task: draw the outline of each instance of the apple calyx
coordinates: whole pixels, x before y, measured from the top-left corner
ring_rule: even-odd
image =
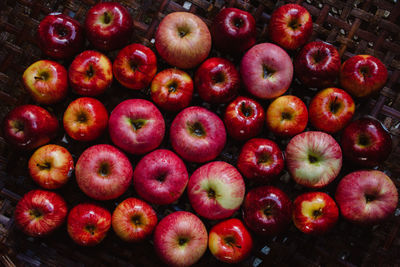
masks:
[[[146,124],[147,120],[143,119],[136,119],[128,118],[127,120],[128,122],[132,127],[134,131],[138,131],[140,129]]]
[[[194,136],[199,137],[201,138],[206,136],[206,134],[205,130],[203,126],[200,122],[196,122],[192,124],[188,124],[188,129],[190,134]]]

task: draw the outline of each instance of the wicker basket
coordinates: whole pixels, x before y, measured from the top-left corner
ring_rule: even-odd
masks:
[[[343,60],[357,54],[371,54],[382,60],[389,69],[389,80],[378,96],[357,102],[357,117],[368,114],[381,120],[393,136],[393,151],[389,159],[378,168],[390,175],[399,189],[400,185],[400,21],[400,2],[396,0],[308,0],[304,1],[287,1],[301,3],[312,14],[314,25],[313,39],[328,41],[338,48]],[[82,248],[74,244],[67,235],[65,227],[45,239],[31,238],[14,229],[13,212],[16,203],[22,194],[37,187],[29,177],[26,165],[31,153],[15,151],[0,137],[0,261],[7,266],[21,265],[28,266],[48,265],[52,266],[91,265],[102,266],[107,265],[164,266],[155,256],[151,241],[135,244],[128,244],[121,241],[111,231],[103,242],[95,248]],[[255,246],[252,256],[240,265],[245,266],[389,266],[400,266],[400,210],[386,222],[373,227],[359,227],[340,219],[334,230],[323,236],[311,236],[303,234],[292,225],[284,234],[269,238],[255,237]],[[41,19],[50,12],[59,11],[82,22],[89,7],[94,4],[96,0],[0,0],[0,120],[14,106],[33,102],[22,87],[21,77],[25,68],[35,61],[45,57],[37,47],[36,30]],[[257,22],[258,42],[268,42],[267,29],[268,21],[273,10],[285,1],[257,0],[215,0],[211,1],[203,0],[125,0],[121,3],[128,8],[134,19],[135,36],[131,41],[144,44],[154,49],[152,39],[158,24],[165,15],[174,11],[189,11],[202,17],[208,25],[221,8],[228,6],[238,7],[253,14]],[[121,100],[129,98],[149,98],[149,91],[131,92],[114,81],[111,89],[99,98],[110,112]],[[77,187],[74,178],[60,191],[70,207],[89,200]],[[94,143],[78,143],[65,136],[61,132],[54,142],[67,147],[76,161],[82,151]],[[275,185],[287,192],[292,199],[299,194],[308,190],[296,185],[285,171]],[[218,159],[235,164],[241,144],[228,139],[227,145]],[[308,106],[314,91],[304,87],[295,79],[288,93],[300,96]],[[185,195],[178,203],[164,207],[155,207],[160,218],[175,210],[191,210]],[[77,96],[70,94],[62,104],[46,107],[54,112],[60,119],[68,103]],[[206,107],[221,115],[225,106],[202,103],[196,94],[192,104]],[[132,188],[119,199],[100,203],[112,211],[120,201],[135,194]],[[223,266],[207,252],[199,262],[199,266]],[[283,149],[288,141],[275,138],[265,130],[260,136],[274,139]],[[337,180],[324,190],[332,195],[337,185]],[[171,124],[174,114],[164,114],[167,125]],[[340,177],[353,169],[345,163]],[[106,133],[97,143],[111,143]],[[187,163],[189,173],[200,165]],[[161,147],[170,148],[167,135]],[[226,56],[213,49],[211,56]],[[130,159],[134,166],[140,158],[131,156]],[[115,51],[107,54],[112,61],[116,55]],[[159,71],[167,66],[164,62],[159,62]],[[238,64],[240,60],[240,55],[236,58],[228,58]],[[209,227],[216,222],[206,222]],[[267,107],[268,102],[264,101],[262,106]],[[71,62],[61,62],[66,66]]]

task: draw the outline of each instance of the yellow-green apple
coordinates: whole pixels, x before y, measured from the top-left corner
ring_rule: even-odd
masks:
[[[173,148],[184,160],[200,163],[209,161],[215,159],[220,154],[224,147],[226,142],[226,133],[224,125],[221,119],[214,113],[202,107],[194,106],[185,109],[178,114],[173,121],[170,128],[170,141]]]
[[[222,161],[215,161],[206,164],[198,168],[190,177],[187,190],[190,202],[193,208],[200,216],[213,220],[225,219],[231,216],[239,209],[241,204],[242,204],[245,192],[245,185],[242,177],[238,170],[234,166]]]
[[[109,123],[109,132],[112,142],[117,146],[127,152],[133,154],[144,154],[157,148],[161,143],[164,137],[165,131],[165,124],[164,119],[161,113],[154,104],[149,101],[142,99],[130,99],[122,102],[114,108],[110,116]]]
[[[207,26],[198,16],[188,12],[173,12],[164,17],[160,24],[158,26],[155,39],[155,46],[160,56],[168,63],[179,68],[186,69],[193,68],[206,59],[211,49],[211,35]]]
[[[42,187],[48,189],[56,189],[61,187],[68,182],[69,179],[72,174],[74,167],[74,162],[72,156],[67,149],[61,146],[57,145],[50,144],[41,147],[34,152],[30,158],[28,163],[28,167],[30,175],[34,181]]]
[[[157,254],[163,262],[170,266],[189,266],[195,264],[203,255],[207,249],[208,236],[207,231],[202,221],[197,216],[192,213],[184,211],[178,211],[170,214],[163,218],[156,227],[154,233],[154,238],[153,238],[155,250]]]
[[[240,66],[240,72],[243,83],[248,91],[255,96],[262,99],[272,99],[284,94],[290,85],[293,77],[293,64],[288,54],[283,49],[276,45],[271,43],[262,43],[254,46],[249,50],[246,53],[243,57]]]
[[[308,131],[297,135],[291,139],[286,148],[286,153],[285,153],[287,168],[290,174],[295,181],[297,183],[310,188],[320,188],[325,186],[334,180],[339,173],[342,166],[342,152],[340,146],[332,136],[326,133],[318,131]]]
[[[75,173],[77,184],[84,193],[90,197],[97,200],[107,200],[114,199],[122,195],[128,188],[131,182],[133,174],[131,163],[124,153],[112,146],[107,144],[99,144],[87,148],[80,156],[76,164]]]

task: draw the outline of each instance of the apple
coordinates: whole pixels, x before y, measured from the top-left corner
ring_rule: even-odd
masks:
[[[284,137],[288,137],[293,136],[300,133],[304,131],[307,125],[308,119],[308,113],[307,108],[303,101],[296,96],[292,95],[284,95],[274,100],[269,106],[266,113],[266,123],[269,130],[273,133],[278,136]]]
[[[235,8],[223,8],[216,16],[211,26],[211,31],[213,43],[220,51],[235,54],[242,52],[253,46],[256,42],[256,23],[254,17],[248,12]]]
[[[155,39],[155,46],[160,56],[169,64],[179,68],[186,69],[194,68],[207,58],[211,48],[211,35],[207,26],[198,16],[188,12],[173,12],[164,17],[158,26]]]
[[[162,115],[155,105],[149,101],[142,99],[129,99],[122,102],[114,108],[110,116],[109,123],[109,133],[113,143],[120,148],[129,153],[137,155],[147,153],[157,148],[161,143],[164,137],[165,131],[165,123]]]
[[[256,101],[250,98],[239,96],[227,106],[224,115],[224,121],[228,134],[233,138],[240,141],[246,140],[254,137],[261,133],[264,124],[265,116],[265,112],[262,106]]]
[[[39,46],[46,55],[58,59],[67,59],[73,56],[83,49],[85,40],[84,35],[84,30],[80,23],[70,17],[60,13],[54,12],[56,13],[51,13],[44,18],[40,23],[37,30],[37,37]]]
[[[206,164],[197,169],[190,177],[187,190],[190,203],[195,211],[202,217],[213,220],[225,219],[231,216],[239,209],[241,204],[242,204],[245,192],[245,185],[241,175],[234,166],[222,161],[215,161]]]
[[[97,51],[87,50],[75,57],[70,66],[68,72],[70,86],[71,86],[75,93],[85,96],[96,96],[102,94],[107,88],[111,86],[113,76],[112,75],[112,68],[111,61],[103,54]]]
[[[338,219],[339,213],[338,207],[335,202],[328,194],[321,192],[309,192],[300,195],[296,198],[293,204],[293,221],[295,225],[298,229],[304,233],[309,234],[323,234],[329,231],[336,223]]]
[[[162,205],[170,204],[178,200],[183,193],[188,182],[188,173],[184,163],[174,152],[164,149],[158,149],[144,156],[137,164],[133,174],[133,183],[136,191],[141,198],[151,203]]]
[[[338,77],[341,64],[340,55],[336,48],[332,45],[328,43],[320,41],[315,41],[307,44],[303,47],[297,56],[294,61],[294,67],[296,76],[302,83],[308,87],[325,88],[333,86]]]
[[[3,122],[3,135],[8,143],[22,149],[33,149],[48,143],[56,134],[58,130],[58,122],[56,117],[43,108],[35,105],[24,105],[16,107],[7,114]]]
[[[79,204],[73,208],[71,210],[68,216],[67,223],[67,227],[68,233],[72,240],[79,245],[84,246],[92,246],[96,245],[102,241],[106,235],[111,225],[111,215],[109,211],[95,204],[83,203],[84,204]]]
[[[255,138],[246,142],[242,148],[240,153],[238,159],[237,167],[244,176],[250,180],[263,183],[269,182],[278,177],[283,169],[284,165],[284,161],[282,152],[279,147],[276,143],[268,139],[259,138]]]
[[[176,112],[181,110],[189,105],[191,101],[193,93],[193,82],[189,74],[181,70],[174,68],[169,68],[171,69],[166,69],[158,73],[154,78],[151,84],[151,97],[154,102],[161,108],[167,111]]]
[[[63,224],[67,214],[67,207],[63,198],[56,193],[50,191],[38,190],[32,190],[25,194],[19,201],[14,212],[15,223],[25,234],[36,237],[46,236],[58,228]]]
[[[386,82],[388,77],[388,73],[386,68],[384,64],[378,59],[370,55],[356,55],[345,61],[342,65],[340,69],[340,82],[344,90],[356,97],[366,97],[377,92],[384,86]]]
[[[309,120],[312,125],[317,129],[329,133],[335,133],[341,130],[349,123],[353,116],[355,111],[355,105],[353,100],[351,96],[343,90],[338,88],[326,88],[315,95],[311,101],[309,108]]]
[[[240,66],[240,72],[243,83],[248,91],[250,93],[256,97],[263,99],[270,99],[275,98],[285,93],[290,86],[293,76],[293,64],[288,54],[280,47],[271,43],[262,43],[254,46],[249,50],[246,53],[243,57]]]
[[[200,219],[192,213],[184,211],[178,211],[170,214],[163,218],[156,227],[154,233],[154,238],[153,238],[155,250],[160,259],[168,265],[173,266],[189,266],[195,264],[204,254],[207,248],[208,236],[206,228]]]
[[[194,106],[185,109],[178,114],[173,121],[170,128],[170,141],[173,148],[183,159],[192,162],[203,163],[215,159],[220,154],[224,147],[226,142],[226,133],[224,125],[221,119],[214,113],[202,107]]]
[[[357,165],[365,167],[372,167],[378,165],[386,160],[390,154],[392,149],[392,141],[389,132],[382,126],[381,122],[371,117],[364,117],[350,123],[343,131],[341,139],[341,144],[344,157]]]
[[[85,26],[87,38],[94,47],[100,50],[110,51],[121,47],[128,43],[132,35],[133,29],[133,20],[127,9],[117,2],[101,2],[103,3],[98,3],[89,9],[86,15]]]
[[[120,50],[113,64],[113,72],[116,79],[124,86],[130,89],[137,90],[145,88],[149,85],[157,71],[157,60],[155,55],[153,51],[149,48],[143,45],[135,43],[127,46]]]
[[[42,187],[48,189],[56,189],[61,187],[67,183],[69,179],[72,174],[74,167],[74,162],[72,156],[67,149],[61,146],[51,144],[43,146],[36,150],[30,158],[28,163],[28,167],[30,175],[34,181]]]
[[[276,187],[272,186],[262,186],[251,189],[246,195],[243,206],[243,218],[245,223],[251,230],[260,235],[276,235],[282,232],[288,227],[291,222],[292,214],[292,203],[289,197],[283,191]]]
[[[270,38],[273,42],[286,49],[290,50],[294,50],[300,47],[306,43],[309,39],[312,33],[313,28],[313,24],[311,16],[309,12],[303,7],[297,4],[287,4],[277,8],[272,14],[268,26],[268,33]]]
[[[118,149],[108,144],[99,144],[87,148],[80,156],[76,164],[75,173],[77,183],[79,187],[85,194],[94,199],[99,200],[107,200],[114,199],[122,195],[126,191],[130,184],[132,179],[133,173],[132,167],[128,158]]]
[[[32,97],[37,103],[44,104],[53,104],[59,102],[65,98],[68,92],[68,83],[67,72],[65,68],[60,64],[56,62],[48,60],[39,60],[32,64],[24,71],[23,76],[23,83],[26,89]]]
[[[342,152],[340,146],[332,136],[326,133],[317,131],[308,131],[297,135],[291,139],[286,148],[286,162],[288,171],[297,184],[312,188],[320,188],[325,186],[334,180],[339,173],[342,166]]]
[[[383,221],[393,214],[396,209],[398,201],[398,192],[392,180],[383,172],[376,170],[359,170],[351,173],[345,176],[340,182],[337,187],[335,198],[340,208],[341,213],[344,218],[354,223],[361,224],[375,224]]]
[[[149,237],[152,233],[157,223],[157,217],[156,213],[150,205],[143,201],[139,199],[135,198],[127,198],[117,206],[112,215],[112,226],[114,231],[122,240],[130,242],[138,242],[144,240]]]
[[[63,122],[64,128],[66,132],[69,136],[75,140],[80,141],[91,141],[97,139],[105,130],[107,126],[108,120],[108,113],[106,109],[102,103],[96,99],[88,97],[83,97],[75,100],[70,103],[67,108],[64,114],[63,118]]]
[[[227,103],[233,100],[237,96],[240,85],[240,76],[233,63],[223,58],[214,57],[208,59],[200,65],[195,74],[195,86],[198,91],[199,95],[204,101],[212,103]]]
[[[247,258],[250,254],[253,246],[253,241],[251,235],[243,224],[239,219],[233,218],[221,222],[213,226],[209,234],[209,238],[208,245],[211,252],[217,259],[223,262],[230,263],[237,263],[242,261]]]

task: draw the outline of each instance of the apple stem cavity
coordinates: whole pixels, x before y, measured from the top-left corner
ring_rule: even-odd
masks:
[[[337,102],[337,97],[336,95],[334,99],[330,104],[330,111],[334,114],[336,114],[341,106],[341,104]]]
[[[92,65],[90,63],[89,68],[86,72],[87,76],[90,78],[94,76],[94,69]]]
[[[318,210],[314,210],[312,214],[312,216],[316,219],[322,215],[322,209],[316,209]]]
[[[241,18],[234,18],[233,21],[233,25],[237,28],[241,28],[243,26],[244,22]]]
[[[318,49],[313,55],[314,64],[315,62],[316,64],[320,62],[321,62],[324,57],[324,56]]]
[[[86,114],[82,112],[83,113],[79,113],[77,116],[77,121],[81,123],[83,123],[87,122],[87,118]]]
[[[266,215],[268,217],[274,214],[272,212],[272,207],[269,205],[267,205],[263,210],[264,215]]]
[[[24,130],[24,124],[23,122],[19,120],[15,120],[13,123],[13,127],[16,129],[16,133],[21,132]]]
[[[275,72],[276,71],[271,68],[265,65],[263,65],[263,78],[266,79],[270,78]]]
[[[292,117],[291,113],[287,112],[282,112],[281,117],[282,120],[291,120],[292,118]]]
[[[374,195],[366,194],[365,197],[366,203],[369,203],[375,200],[375,196]]]
[[[179,246],[181,246],[185,245],[188,241],[188,239],[186,238],[179,238],[178,242],[179,244]]]
[[[173,80],[172,82],[167,85],[168,89],[168,92],[171,93],[176,92],[178,87],[178,84],[176,80]]]
[[[34,208],[36,209],[33,209],[29,210],[29,215],[33,217],[38,219],[42,217],[43,216],[42,212],[38,209]]]
[[[51,163],[47,162],[46,162],[42,164],[39,164],[38,162],[37,167],[41,170],[49,170],[51,167]]]
[[[313,164],[314,163],[318,162],[318,157],[317,157],[313,155],[309,154],[308,157],[309,162]]]
[[[91,234],[92,235],[96,234],[95,233],[96,227],[93,225],[86,225],[85,228],[85,230]]]
[[[262,155],[261,153],[257,159],[257,164],[265,164],[269,163],[270,159],[270,158],[269,154],[265,153],[262,153]]]
[[[45,81],[49,78],[49,74],[45,71],[38,73],[38,76],[33,77],[36,79],[34,80],[41,80]]]
[[[247,106],[244,102],[240,105],[240,109],[243,114],[245,117],[249,117],[253,115],[253,109],[249,106]]]
[[[202,124],[198,122],[194,122],[196,123],[189,125],[189,132],[193,135],[194,135],[198,137],[203,137],[205,136],[205,132],[204,128]]]
[[[216,198],[216,193],[213,189],[209,188],[207,194],[209,198],[214,199]]]
[[[370,140],[368,136],[364,134],[360,134],[358,137],[358,144],[361,146],[368,146],[370,144]]]
[[[102,176],[104,177],[108,175],[110,171],[110,167],[108,163],[102,163],[100,166],[98,173]]]
[[[184,38],[186,36],[190,33],[189,29],[185,26],[181,26],[183,27],[178,27],[178,33],[180,38]]]
[[[142,224],[141,221],[141,216],[137,214],[131,217],[131,222],[136,226],[140,226]]]
[[[109,24],[111,21],[111,16],[108,12],[104,12],[103,16],[103,20],[104,24]]]
[[[147,120],[141,119],[128,119],[130,124],[131,124],[133,129],[135,130],[133,131],[136,131],[140,129],[145,125],[146,121]]]
[[[290,20],[289,24],[287,25],[294,30],[295,30],[302,26],[301,22],[300,24],[297,18],[293,18],[295,19]]]
[[[217,72],[212,78],[212,79],[215,85],[216,84],[221,83],[225,81],[225,77],[224,73],[220,71],[221,72]]]

